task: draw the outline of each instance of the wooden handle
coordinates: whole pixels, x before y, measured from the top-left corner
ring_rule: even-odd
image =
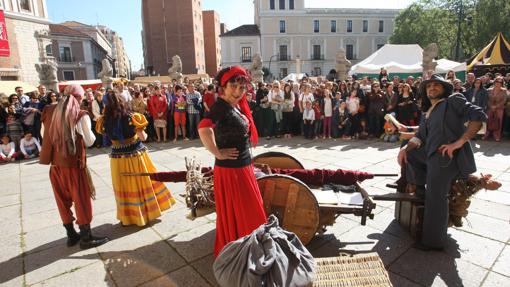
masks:
[[[126,173],[121,173],[121,176],[150,176],[153,174],[151,173],[134,173],[124,172]]]
[[[373,174],[374,177],[395,177],[399,176],[399,174]]]

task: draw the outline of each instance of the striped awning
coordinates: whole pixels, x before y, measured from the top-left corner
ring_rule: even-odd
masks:
[[[485,47],[477,54],[473,57],[467,61],[467,70],[473,70],[474,66],[483,65],[510,65],[510,45],[503,36],[501,32],[498,32],[497,36]]]

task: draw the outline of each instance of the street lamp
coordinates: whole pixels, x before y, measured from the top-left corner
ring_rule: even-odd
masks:
[[[470,25],[472,21],[472,17],[470,16],[465,15],[463,0],[459,0],[453,5],[455,5],[455,9],[458,16],[457,29],[456,41],[455,46],[455,61],[459,61],[460,59],[460,48],[461,50],[460,44],[462,21],[466,20],[468,25]]]
[[[274,54],[276,55],[272,55],[270,58],[269,63],[269,69],[268,67],[269,73],[271,73],[272,76],[271,68],[271,64],[273,57],[277,57],[278,55],[279,54]]]

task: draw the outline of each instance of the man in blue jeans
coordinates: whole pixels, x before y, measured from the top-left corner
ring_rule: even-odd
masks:
[[[196,91],[194,86],[191,82],[187,86],[188,92],[186,95],[187,109],[189,128],[188,126],[189,136],[191,140],[197,138],[197,130],[198,124],[200,120],[200,113],[202,109],[202,97],[200,93]]]

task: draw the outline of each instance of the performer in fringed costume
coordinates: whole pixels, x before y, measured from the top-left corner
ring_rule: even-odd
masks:
[[[94,196],[95,192],[86,163],[86,153],[85,148],[90,146],[95,142],[95,137],[91,129],[91,120],[86,111],[80,110],[80,104],[83,99],[84,91],[81,86],[72,84],[64,90],[64,97],[60,99],[57,105],[47,105],[42,114],[42,120],[44,131],[44,140],[40,156],[40,164],[51,165],[49,175],[59,212],[68,236],[67,245],[73,246],[80,242],[80,248],[85,249],[95,247],[108,242],[108,237],[95,237],[91,235],[90,225],[92,218],[92,207],[91,200]],[[73,204],[76,215],[76,221],[80,229],[80,235],[75,231],[74,226],[75,219],[71,210]]]
[[[254,174],[250,149],[250,145],[257,145],[258,135],[245,95],[246,87],[249,83],[249,76],[244,68],[237,66],[226,68],[218,72],[216,79],[221,87],[221,94],[216,103],[211,108],[211,112],[199,123],[199,135],[204,145],[216,158],[214,169],[214,192],[217,216],[216,225],[216,238],[213,255],[217,256],[226,244],[250,233],[255,229],[267,221],[259,188]]]
[[[162,211],[169,209],[176,202],[171,193],[163,183],[151,180],[149,176],[137,177],[122,177],[121,173],[145,173],[156,172],[156,168],[150,158],[143,143],[147,136],[144,131],[148,123],[145,117],[138,113],[129,113],[124,101],[113,93],[108,93],[106,97],[105,115],[97,122],[96,129],[98,133],[105,134],[112,140],[112,150],[110,158],[112,180],[117,206],[117,217],[123,226],[132,225],[144,226],[149,222],[159,217]]]

